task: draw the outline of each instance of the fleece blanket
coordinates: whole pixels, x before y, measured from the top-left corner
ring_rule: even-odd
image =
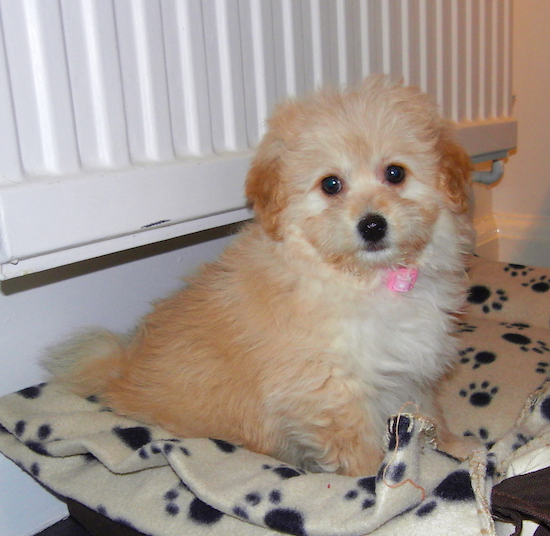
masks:
[[[329,474],[312,474],[219,440],[175,438],[162,429],[127,419],[102,406],[95,398],[82,399],[53,384],[40,384],[0,398],[0,451],[54,493],[77,501],[97,512],[148,535],[159,536],[238,534],[256,536],[280,533],[315,536],[406,535],[444,534],[463,535],[496,534],[490,506],[493,486],[506,478],[507,469],[515,459],[547,448],[550,443],[550,387],[546,381],[550,372],[550,270],[496,263],[474,257],[470,271],[471,284],[468,310],[459,323],[461,346],[457,367],[441,388],[440,399],[451,428],[458,434],[477,437],[481,445],[468,460],[462,462],[437,450],[437,430],[428,419],[407,412],[393,417],[388,424],[385,459],[377,474],[355,478]]]

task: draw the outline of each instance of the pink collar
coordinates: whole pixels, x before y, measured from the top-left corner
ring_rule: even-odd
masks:
[[[399,267],[399,268],[388,270],[388,275],[387,286],[391,291],[403,293],[412,290],[416,282],[418,275],[418,269],[411,267]]]

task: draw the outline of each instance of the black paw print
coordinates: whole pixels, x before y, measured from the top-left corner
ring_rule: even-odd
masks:
[[[525,287],[530,287],[534,292],[539,293],[544,293],[550,291],[550,282],[547,276],[543,275],[538,278],[534,278],[527,282],[521,285]]]
[[[492,363],[496,360],[497,356],[492,352],[483,350],[478,352],[474,347],[469,347],[459,352],[459,356],[461,356],[460,363],[462,364],[466,364],[470,363],[473,358],[473,369],[477,369],[482,365],[487,365]]]
[[[478,326],[472,325],[466,322],[458,322],[457,325],[457,333],[473,333],[477,331]]]
[[[502,335],[502,338],[508,342],[519,346],[520,349],[525,352],[531,351],[542,355],[542,354],[550,352],[550,348],[548,346],[545,342],[540,340],[534,341],[529,337],[523,334],[510,332]]]
[[[23,441],[28,448],[34,452],[46,456],[50,456],[46,445],[53,440],[52,437],[53,430],[52,425],[45,423],[40,425],[36,428],[29,426],[26,420],[20,420],[16,422],[13,432],[19,439]]]
[[[278,489],[273,489],[268,492],[259,492],[254,491],[249,493],[233,507],[233,513],[241,519],[248,520],[255,518],[269,528],[277,532],[283,532],[288,534],[305,535],[306,533],[304,525],[305,521],[305,517],[302,512],[296,509],[282,506],[284,498],[282,492]]]
[[[490,440],[490,432],[484,426],[476,432],[469,430],[465,431],[463,434],[464,437],[477,437],[483,442],[487,449],[490,449],[496,442]]]
[[[265,470],[269,470],[278,475],[282,479],[284,480],[300,476],[307,474],[305,471],[299,468],[292,467],[284,465],[276,466],[278,467],[273,467],[269,464],[265,464],[261,467]]]
[[[460,396],[465,398],[467,397],[470,404],[476,407],[485,407],[489,405],[500,388],[491,386],[490,382],[485,381],[479,386],[475,383],[470,384],[467,389],[463,389],[459,392]]]
[[[35,399],[41,396],[43,391],[44,387],[46,387],[47,383],[43,383],[36,385],[25,388],[16,393],[26,399]]]
[[[484,313],[489,313],[492,311],[499,311],[503,308],[503,304],[508,301],[508,297],[505,291],[501,289],[497,289],[494,293],[486,286],[482,285],[475,285],[470,287],[468,291],[467,301],[470,303],[483,306],[482,309]]]
[[[531,327],[531,325],[525,323],[517,322],[509,323],[505,322],[501,322],[500,325],[505,327],[509,329],[515,329],[518,331],[522,331]]]
[[[511,446],[514,451],[525,445],[533,439],[533,436],[526,436],[522,433],[518,433],[517,435],[516,433],[516,442]]]
[[[487,456],[486,475],[489,478],[500,478],[503,474],[497,469],[498,465],[495,454],[491,452],[488,452]],[[492,445],[488,447],[489,451]]]
[[[355,488],[350,490],[343,496],[346,501],[353,501],[357,499],[361,500],[361,507],[363,510],[374,506],[376,501],[376,477],[367,477],[359,479],[357,482],[358,489]]]
[[[262,492],[250,492],[244,497],[244,501],[234,507],[233,512],[242,519],[249,520],[249,508],[258,506],[266,501],[270,504],[277,505],[281,502],[283,497],[281,491],[277,489],[271,489],[266,498]]]
[[[509,264],[504,267],[504,271],[508,273],[511,277],[516,277],[519,275],[524,276],[528,275],[529,272],[533,271],[533,268],[524,265],[518,264]]]
[[[183,482],[179,482],[178,484],[169,490],[164,494],[163,498],[165,502],[165,512],[171,516],[177,516],[180,512],[183,506],[179,499],[181,494],[186,492],[189,493],[189,489]]]

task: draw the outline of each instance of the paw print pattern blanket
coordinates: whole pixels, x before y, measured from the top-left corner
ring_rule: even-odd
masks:
[[[460,435],[475,436],[482,443],[469,460],[461,462],[437,450],[437,429],[421,415],[401,414],[389,420],[386,441],[386,457],[377,474],[356,478],[327,474],[308,474],[301,470],[219,440],[174,438],[162,429],[120,417],[93,398],[81,399],[52,384],[40,384],[0,398],[0,451],[46,487],[136,531],[152,536],[290,534],[304,536],[416,535],[437,534],[467,535],[496,534],[490,508],[492,487],[503,479],[512,460],[547,448],[550,443],[550,388],[545,381],[550,373],[550,270],[490,262],[474,257],[470,273],[469,311],[460,322],[461,347],[458,365],[441,389],[441,400],[451,428]]]

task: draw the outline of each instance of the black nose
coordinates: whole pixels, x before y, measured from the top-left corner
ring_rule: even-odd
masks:
[[[385,237],[387,229],[387,222],[385,218],[377,214],[369,214],[359,222],[357,226],[359,232],[365,241],[375,244],[380,241]]]

